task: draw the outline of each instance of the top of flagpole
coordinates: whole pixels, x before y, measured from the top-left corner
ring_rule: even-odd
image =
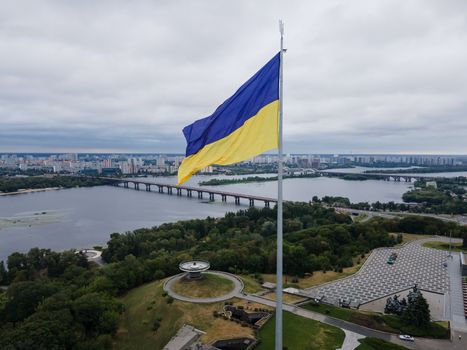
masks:
[[[284,22],[281,20],[279,20],[279,28],[281,36],[282,38],[284,35]]]

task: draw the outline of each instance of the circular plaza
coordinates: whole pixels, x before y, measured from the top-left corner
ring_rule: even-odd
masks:
[[[179,269],[183,272],[166,280],[163,287],[164,291],[169,295],[175,299],[187,302],[200,303],[208,303],[225,301],[230,299],[241,293],[244,287],[243,283],[240,278],[232,274],[219,271],[208,271],[210,267],[209,262],[200,260],[195,260],[191,261],[186,261],[179,264]]]

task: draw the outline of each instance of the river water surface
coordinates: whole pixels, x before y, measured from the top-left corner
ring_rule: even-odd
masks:
[[[25,252],[33,247],[50,248],[56,250],[72,248],[85,248],[105,244],[112,232],[122,232],[143,227],[151,227],[162,223],[194,218],[203,218],[209,216],[223,216],[226,212],[248,207],[246,201],[239,207],[230,202],[222,204],[219,198],[213,203],[193,198],[180,197],[150,192],[106,186],[100,187],[68,189],[0,197],[0,261],[15,251]],[[352,202],[368,201],[372,202],[379,201],[383,202],[392,201],[400,202],[402,194],[409,189],[411,183],[399,182],[389,182],[373,180],[361,181],[347,181],[336,178],[319,177],[321,178],[301,178],[284,180],[284,199],[298,201],[309,201],[314,195],[321,197],[325,195],[349,197]],[[264,182],[226,185],[213,187],[219,190],[276,197],[277,189],[277,182]],[[145,180],[162,183],[176,183],[176,177],[150,177]],[[186,184],[197,187],[199,182],[220,176],[195,176]]]

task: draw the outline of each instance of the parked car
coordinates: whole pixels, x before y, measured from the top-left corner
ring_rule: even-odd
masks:
[[[415,341],[414,337],[413,337],[409,335],[399,335],[399,339],[406,341],[410,341],[413,342]]]

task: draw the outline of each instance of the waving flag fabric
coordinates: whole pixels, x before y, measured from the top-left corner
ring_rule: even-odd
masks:
[[[178,184],[185,182],[196,172],[212,164],[226,165],[246,160],[264,152],[278,147],[279,80],[280,54],[276,54],[271,60],[243,85],[239,88],[235,94],[218,107],[212,115],[196,121],[182,130],[187,141],[186,156],[179,167],[178,176]]]

